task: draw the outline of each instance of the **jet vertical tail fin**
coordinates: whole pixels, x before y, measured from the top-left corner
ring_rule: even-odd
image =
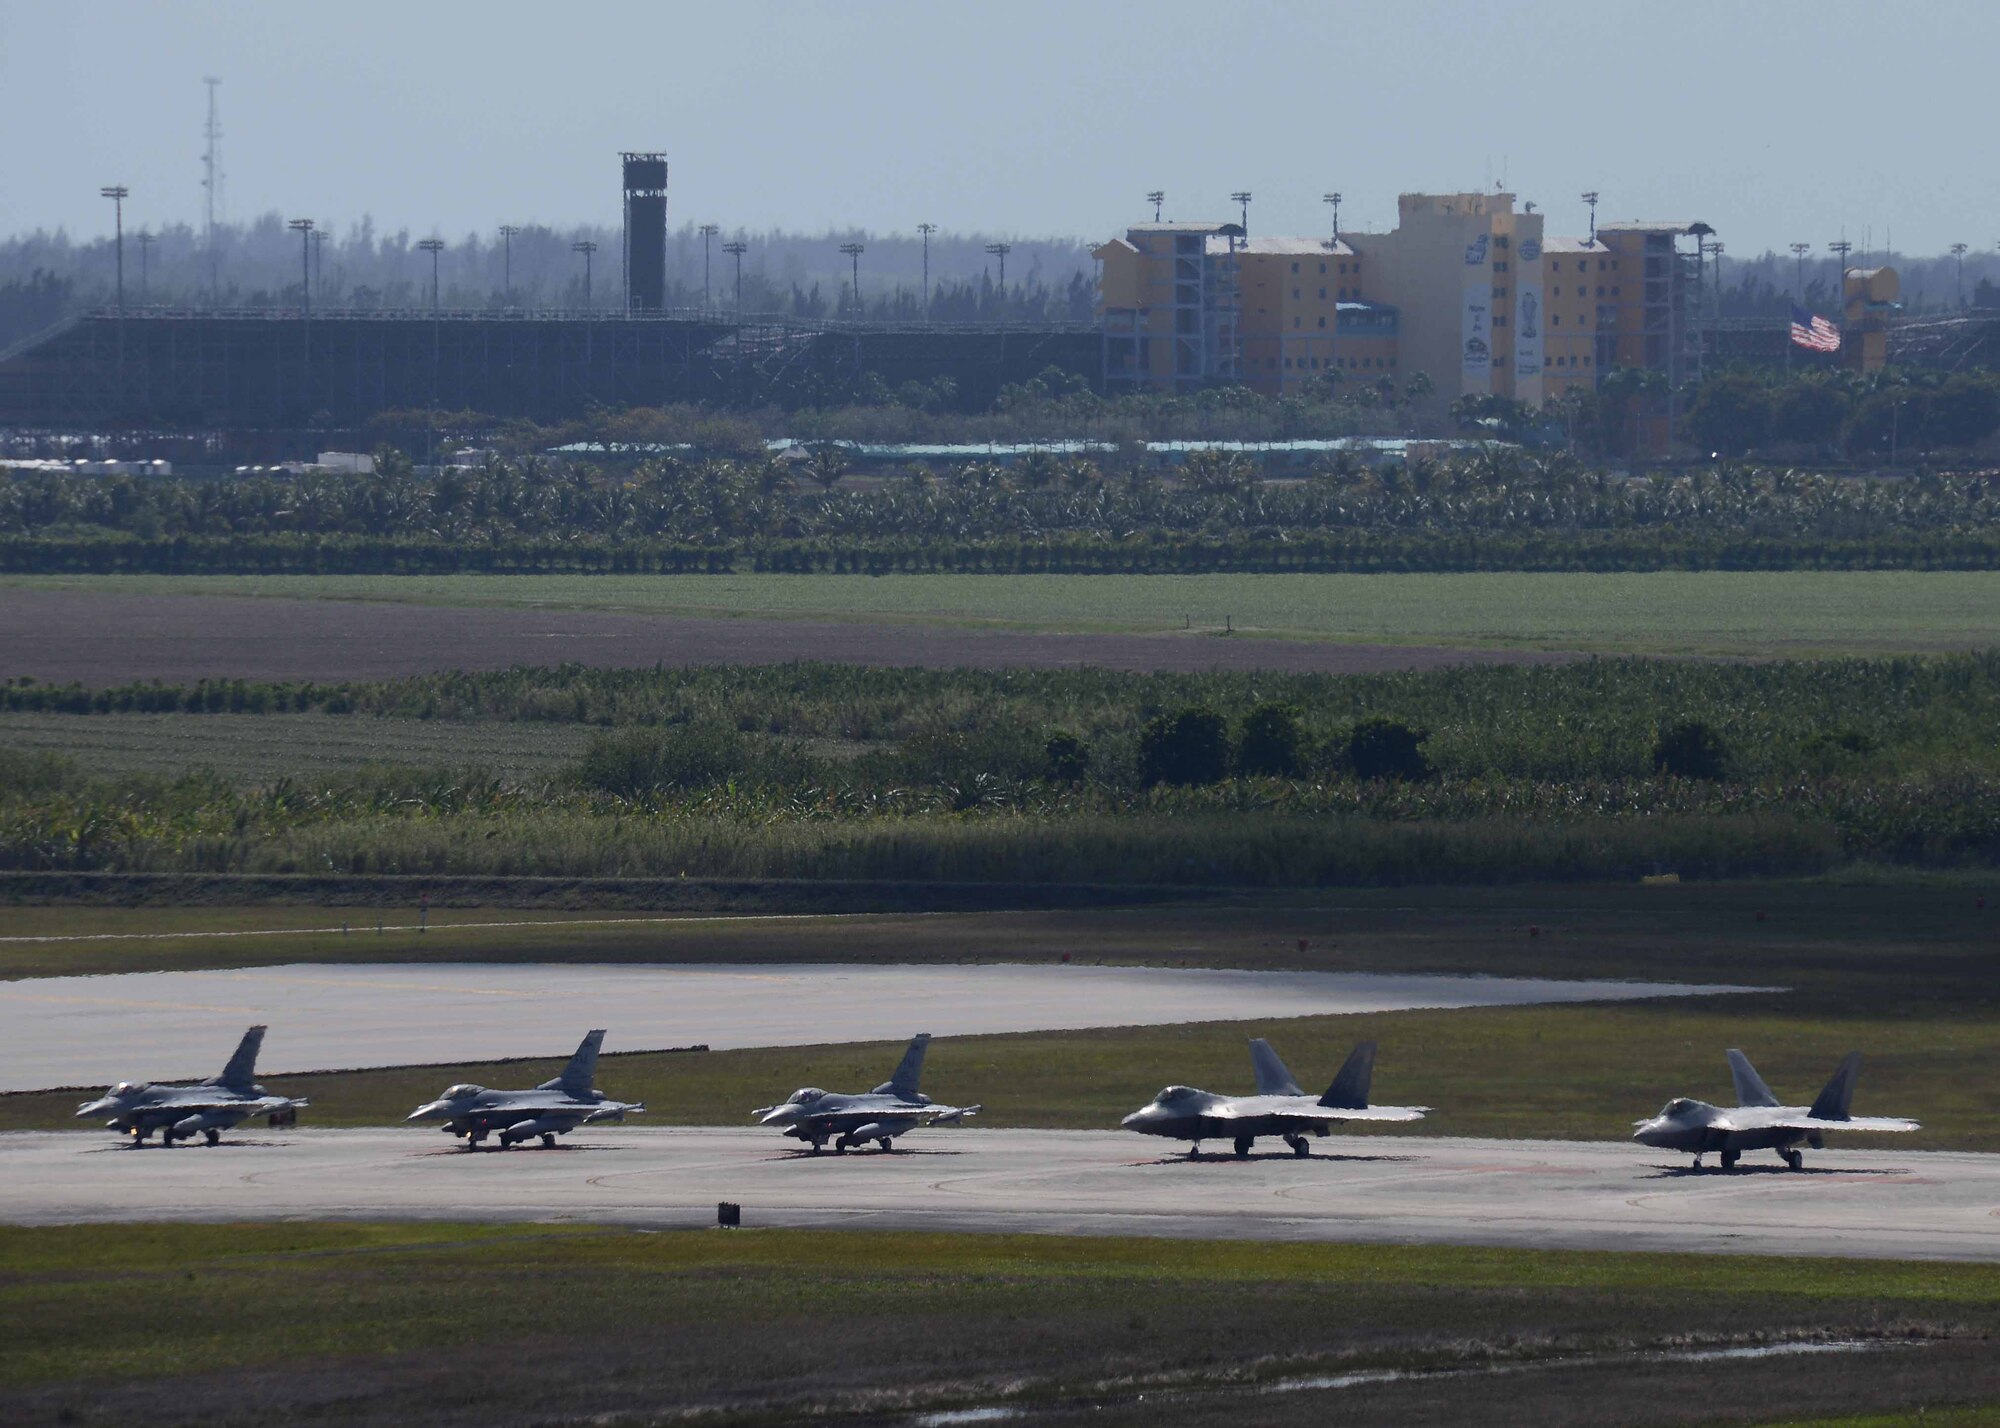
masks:
[[[262,1025],[253,1025],[247,1030],[221,1073],[210,1083],[229,1088],[248,1088],[255,1080],[255,1065],[267,1027]]]
[[[912,1039],[890,1080],[875,1088],[875,1094],[896,1094],[908,1098],[918,1094],[921,1075],[930,1037],[930,1033],[921,1033]]]
[[[581,1096],[593,1090],[595,1069],[602,1041],[606,1034],[605,1029],[594,1029],[587,1033],[561,1075],[537,1089],[559,1090],[571,1096]]]
[[[1252,1038],[1249,1043],[1257,1095],[1303,1095],[1302,1090],[1269,1043],[1262,1038]]]
[[[1368,1107],[1373,1067],[1377,1046],[1374,1041],[1359,1043],[1349,1056],[1326,1093],[1320,1099],[1319,1104],[1328,1108],[1363,1109]]]
[[[1776,1107],[1781,1103],[1764,1082],[1742,1051],[1732,1048],[1727,1051],[1727,1057],[1731,1070],[1738,1107]]]
[[[1851,1119],[1850,1107],[1861,1059],[1859,1052],[1850,1052],[1843,1060],[1808,1112],[1812,1118],[1837,1121]]]

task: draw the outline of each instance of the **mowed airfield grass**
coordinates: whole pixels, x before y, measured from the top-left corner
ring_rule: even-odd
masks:
[[[1717,572],[1571,573],[1099,575],[1012,575],[304,576],[134,576],[8,577],[6,585],[143,594],[204,594],[494,607],[584,609],[685,616],[923,623],[1055,632],[1236,634],[1326,641],[1632,653],[1767,656],[1961,649],[2000,644],[2000,572]]]
[[[1388,1246],[1284,1245],[1019,1236],[792,1232],[678,1233],[449,1225],[297,1225],[0,1229],[0,1417],[12,1422],[264,1423],[312,1418],[350,1423],[657,1422],[697,1409],[725,1423],[906,1422],[911,1412],[1004,1404],[1035,1411],[1035,1421],[1319,1423],[1332,1410],[1371,1423],[1490,1421],[1510,1402],[1547,1424],[1751,1421],[1912,1405],[1967,1408],[2000,1395],[2000,1267]],[[1874,1339],[1873,1354],[1730,1364],[1665,1362],[1660,1350],[1827,1339]],[[1376,1369],[1443,1375],[1322,1392],[1258,1393],[1278,1379]]]
[[[1856,1110],[1920,1118],[1922,1132],[1871,1142],[1908,1149],[2000,1150],[2000,984],[1994,920],[1971,883],[1943,880],[1873,887],[1825,883],[1359,891],[1315,898],[1012,913],[721,918],[439,906],[422,934],[410,907],[386,908],[382,935],[368,907],[7,907],[9,936],[75,936],[79,942],[0,941],[0,977],[313,962],[860,962],[910,964],[1073,959],[1134,964],[1659,980],[1785,987],[1781,992],[1621,1003],[1430,1011],[946,1038],[927,1064],[926,1091],[950,1103],[983,1102],[991,1126],[1109,1127],[1169,1082],[1247,1090],[1246,1036],[1268,1035],[1303,1081],[1328,1080],[1354,1041],[1378,1039],[1377,1099],[1437,1108],[1409,1134],[1622,1139],[1633,1121],[1678,1093],[1727,1098],[1726,1047],[1742,1046],[1782,1095],[1807,1102],[1848,1049],[1866,1057]],[[866,1088],[888,1074],[901,1043],[607,1055],[599,1079],[614,1094],[647,1101],[653,1123],[731,1124],[799,1084]],[[557,1074],[561,1060],[394,1069],[283,1077],[283,1090],[312,1097],[315,1125],[392,1124],[450,1080],[529,1085]],[[0,1129],[73,1127],[74,1093],[0,1095]],[[280,935],[133,937],[134,933],[268,932],[283,928],[324,929]],[[649,1029],[613,1027],[612,1046],[646,1043]],[[551,1051],[565,1050],[578,1029],[551,1027]],[[700,1028],[673,1028],[672,1045],[699,1040]],[[103,1079],[147,1073],[119,1063]]]

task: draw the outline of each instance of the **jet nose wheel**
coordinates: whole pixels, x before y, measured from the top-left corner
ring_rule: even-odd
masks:
[[[1801,1151],[1794,1149],[1783,1152],[1784,1159],[1789,1168],[1794,1171],[1801,1171],[1803,1167],[1803,1156]]]
[[[1311,1155],[1311,1144],[1304,1135],[1286,1136],[1286,1142],[1291,1148],[1296,1157],[1307,1157]]]
[[[884,1137],[878,1140],[878,1145],[881,1151],[888,1152],[892,1150],[892,1138]]]
[[[556,1134],[551,1132],[542,1134],[542,1140],[545,1148],[554,1148],[556,1144]]]

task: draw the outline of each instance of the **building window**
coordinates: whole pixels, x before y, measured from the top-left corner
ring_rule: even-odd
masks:
[[[1317,371],[1320,367],[1320,360],[1317,356],[1310,359],[1310,369]]]
[[[1581,273],[1588,273],[1588,260],[1579,260],[1578,265],[1578,271]]]
[[[1552,296],[1556,297],[1560,297],[1561,291],[1560,285],[1552,288]]]
[[[1318,264],[1318,271],[1320,275],[1325,275],[1327,271],[1327,264],[1323,261]]]
[[[1289,357],[1284,359],[1284,368],[1289,371],[1293,365],[1293,359]]]
[[[1327,289],[1323,286],[1318,289],[1318,296],[1320,300],[1325,300],[1327,296]]]
[[[1317,321],[1317,325],[1320,329],[1324,329],[1326,326],[1326,317],[1322,314]]]
[[[1494,272],[1504,272],[1508,270],[1508,264],[1506,260],[1497,260],[1492,264]]]
[[[1611,289],[1612,296],[1616,297],[1620,295],[1620,287],[1614,284]]]
[[[1296,301],[1301,298],[1301,289],[1296,287],[1292,289],[1292,299]]]
[[[1294,329],[1301,327],[1301,318],[1295,315],[1294,320]]]
[[[1551,326],[1560,326],[1562,320],[1560,314],[1551,314],[1550,321]]]
[[[1291,264],[1291,270],[1292,274],[1297,275],[1300,270],[1300,266],[1296,261]]]
[[[1495,314],[1492,318],[1491,323],[1492,327],[1496,329],[1507,325],[1507,314]]]

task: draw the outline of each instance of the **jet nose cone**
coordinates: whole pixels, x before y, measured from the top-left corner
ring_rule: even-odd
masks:
[[[406,1121],[412,1122],[431,1118],[439,1114],[445,1107],[445,1103],[441,1101],[435,1101],[421,1106],[407,1116]]]
[[[1149,1110],[1143,1109],[1129,1114],[1123,1117],[1120,1123],[1123,1128],[1135,1130],[1142,1129],[1149,1115]]]
[[[109,1109],[110,1103],[107,1099],[101,1099],[82,1104],[75,1113],[78,1118],[100,1114]]]
[[[796,1118],[797,1112],[796,1107],[789,1104],[773,1108],[763,1114],[760,1123],[765,1125],[790,1123]]]

